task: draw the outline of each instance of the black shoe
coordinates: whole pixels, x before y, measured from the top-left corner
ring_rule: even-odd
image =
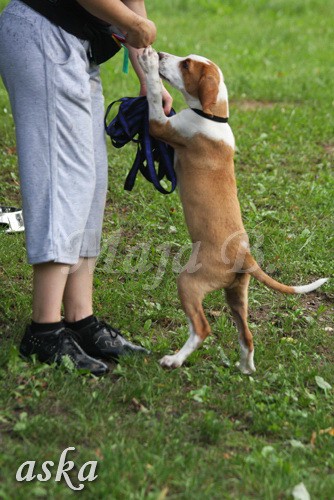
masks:
[[[87,326],[76,331],[78,342],[82,349],[91,356],[108,360],[112,359],[117,360],[119,356],[137,353],[146,354],[150,354],[150,352],[142,347],[134,344],[124,338],[120,333],[120,331],[102,321],[97,320],[97,318],[93,317],[92,322]]]
[[[39,333],[32,333],[30,327],[31,326],[27,326],[26,331],[20,345],[20,354],[25,358],[30,356],[36,354],[39,361],[50,364],[55,362],[56,364],[60,365],[64,356],[68,356],[74,364],[75,368],[80,369],[87,370],[94,375],[99,376],[103,375],[108,371],[108,367],[104,363],[89,356],[80,346],[75,332],[64,327],[47,332]]]

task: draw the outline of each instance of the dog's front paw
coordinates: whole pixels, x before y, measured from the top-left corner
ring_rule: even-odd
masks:
[[[182,361],[176,356],[178,355],[166,355],[159,361],[161,366],[167,368],[176,368],[181,366],[182,365]]]
[[[138,56],[138,60],[142,69],[143,69],[144,73],[148,74],[154,72],[154,71],[158,72],[159,68],[159,57],[157,53],[153,48],[149,47],[145,49],[144,50],[142,54]]]

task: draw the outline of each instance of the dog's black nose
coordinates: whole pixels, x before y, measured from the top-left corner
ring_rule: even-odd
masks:
[[[162,52],[158,52],[159,60],[162,60],[164,57],[166,55]]]

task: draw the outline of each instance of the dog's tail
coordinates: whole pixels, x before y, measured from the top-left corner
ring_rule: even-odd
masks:
[[[314,282],[307,285],[297,286],[289,286],[281,283],[275,280],[265,273],[260,267],[253,257],[249,253],[245,259],[243,267],[243,271],[248,273],[259,281],[264,284],[268,287],[279,292],[289,294],[301,294],[310,292],[315,290],[328,281],[328,278],[320,279]]]

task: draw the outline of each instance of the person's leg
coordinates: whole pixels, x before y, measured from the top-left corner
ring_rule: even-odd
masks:
[[[72,362],[76,368],[88,371],[98,376],[106,373],[109,369],[104,363],[89,356],[80,346],[80,340],[74,332],[66,328],[61,316],[61,306],[68,279],[71,266],[51,262],[33,265],[33,321],[27,328],[20,345],[20,352],[23,357],[28,357],[35,353],[40,361],[60,364],[65,356]],[[86,297],[84,315],[90,312],[91,296],[91,287],[89,283],[90,276],[88,272],[88,266],[83,266],[81,272],[76,271],[76,278],[69,281],[69,289],[73,295]]]
[[[80,258],[79,262],[76,266],[71,266],[68,270],[68,275],[63,296],[64,312],[65,321],[70,322],[74,322],[79,321],[93,314],[92,296],[93,294],[93,275],[95,264],[95,258]]]
[[[33,309],[32,318],[35,323],[55,323],[61,321],[61,310],[62,300],[68,275],[67,272],[70,268],[70,266],[66,266],[52,262],[40,264],[33,266]]]
[[[40,361],[60,363],[65,355],[73,361],[75,367],[100,375],[109,370],[105,364],[88,356],[78,344],[74,332],[66,329],[61,321],[61,303],[68,275],[63,270],[78,262],[82,239],[94,191],[95,168],[94,164],[89,77],[86,72],[88,63],[85,45],[80,40],[62,31],[23,3],[12,0],[0,17],[0,72],[8,91],[15,123],[22,199],[28,262],[34,266],[33,321],[27,328],[20,345],[20,354],[25,357],[35,354]]]

